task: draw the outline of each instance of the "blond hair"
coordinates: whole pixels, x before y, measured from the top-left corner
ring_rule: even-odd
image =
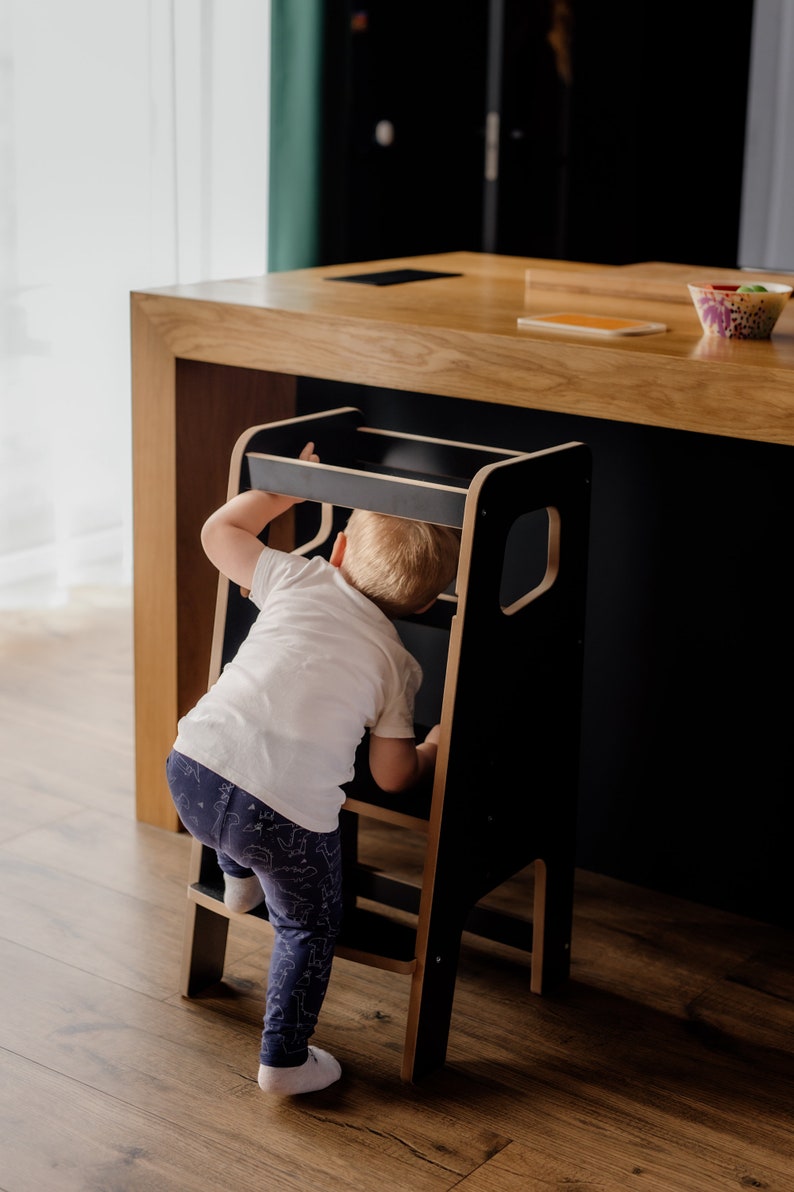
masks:
[[[341,569],[346,580],[370,599],[391,619],[414,613],[431,603],[445,590],[456,576],[460,543],[460,531],[451,528],[363,510],[353,510],[345,530],[347,542]]]

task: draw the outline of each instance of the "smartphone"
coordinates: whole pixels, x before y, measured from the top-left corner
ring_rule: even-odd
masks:
[[[609,336],[649,334],[668,330],[665,324],[627,318],[567,312],[555,312],[555,313],[518,317],[517,322],[518,327],[538,328],[588,333]]]

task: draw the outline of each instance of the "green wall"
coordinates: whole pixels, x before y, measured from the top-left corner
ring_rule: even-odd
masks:
[[[268,235],[268,271],[281,271],[318,265],[321,168],[323,12],[323,0],[271,0],[270,173]]]

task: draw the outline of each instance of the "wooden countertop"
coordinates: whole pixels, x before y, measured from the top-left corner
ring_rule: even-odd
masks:
[[[769,341],[733,341],[704,336],[685,287],[687,281],[737,277],[737,271],[656,262],[617,267],[461,252],[306,269],[236,280],[206,282],[133,292],[132,307],[144,316],[174,357],[377,386],[781,444],[794,444],[794,299],[788,303]],[[516,328],[519,314],[563,309],[639,317],[668,325],[665,333],[614,339]],[[574,274],[608,272],[611,290],[625,277],[625,293],[565,293],[550,286],[524,288],[528,269]],[[388,286],[373,286],[334,280],[349,275],[404,268],[460,273],[455,276]],[[650,279],[659,278],[661,300],[639,297]],[[672,283],[680,283],[685,300],[669,300]],[[773,280],[793,281],[789,275],[768,275]]]
[[[306,376],[391,390],[446,395],[455,398],[786,445],[794,444],[794,300],[788,303],[769,341],[727,341],[703,337],[685,281],[736,276],[728,271],[659,263],[614,267],[471,253],[451,253],[317,268],[134,292],[131,297],[136,713],[136,800],[139,819],[173,829],[179,822],[164,780],[163,762],[173,742],[177,721],[206,689],[217,577],[200,547],[200,523],[225,498],[230,454],[239,435],[250,425],[295,415],[297,377]],[[520,314],[564,309],[639,316],[669,326],[663,334],[617,339],[517,328]],[[328,279],[401,268],[438,270],[459,275],[379,287]],[[649,280],[659,279],[659,297],[646,298]],[[541,281],[526,291],[527,270]],[[567,293],[554,283],[558,276],[573,288]]]

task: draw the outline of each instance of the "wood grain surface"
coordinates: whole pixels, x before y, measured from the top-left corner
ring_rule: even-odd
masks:
[[[558,306],[559,293],[525,288],[526,270],[602,276],[600,266],[462,252],[299,270],[256,277],[136,291],[131,295],[134,567],[136,626],[136,806],[140,821],[175,829],[177,824],[165,791],[160,760],[175,734],[177,721],[200,694],[206,673],[216,588],[197,544],[200,523],[224,495],[232,444],[245,427],[294,414],[296,377],[305,377],[510,406],[794,446],[794,303],[788,303],[769,341],[735,341],[702,336],[694,306],[632,295],[577,293],[577,306],[586,312],[638,317],[669,326],[661,335],[609,338],[517,327],[518,316]],[[347,275],[407,268],[436,270],[454,275],[384,287],[341,280]],[[704,268],[653,262],[624,268],[626,277],[652,277],[663,290]]]
[[[572,1192],[737,1192],[750,1188],[787,1192],[794,1188],[794,937],[792,933],[584,872],[578,872],[571,983],[551,999],[529,995],[529,960],[506,948],[465,937],[447,1067],[418,1086],[402,1085],[398,1071],[408,990],[403,976],[337,960],[316,1039],[340,1058],[344,1078],[331,1089],[299,1099],[268,1100],[255,1080],[269,944],[244,915],[232,922],[226,978],[205,997],[188,1002],[177,993],[190,838],[134,820],[132,621],[129,594],[91,590],[63,608],[0,614],[0,745],[4,759],[0,859],[4,887],[0,906],[0,1184],[5,1192],[196,1192],[233,1188],[243,1192],[409,1192]],[[405,874],[417,871],[416,836],[379,824],[367,838],[371,858],[398,853]],[[530,872],[499,889],[499,903],[518,908],[532,898]]]

